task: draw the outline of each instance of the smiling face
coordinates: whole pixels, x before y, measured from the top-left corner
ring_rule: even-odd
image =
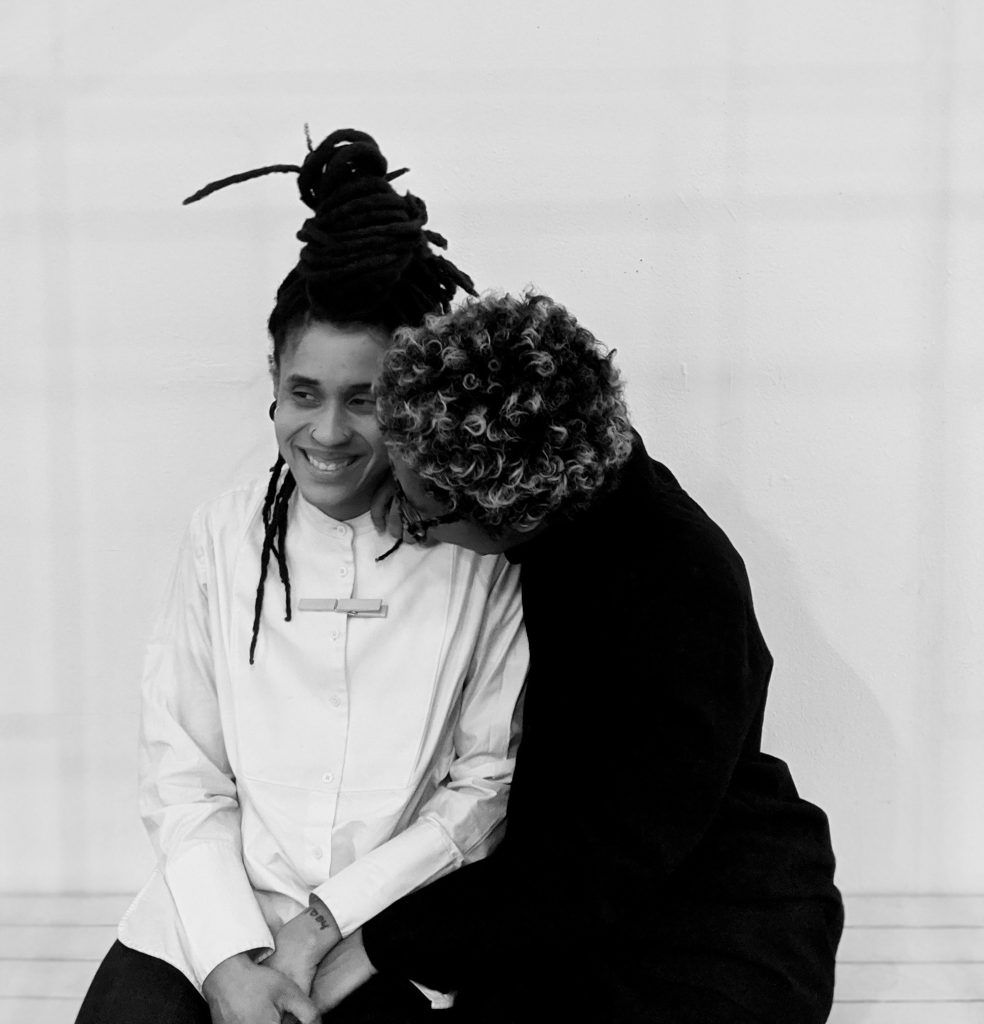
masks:
[[[346,520],[367,512],[373,493],[389,469],[387,453],[376,418],[371,387],[389,340],[384,331],[363,327],[339,327],[323,322],[312,322],[290,334],[281,356],[276,385],[275,431],[280,451],[287,463],[305,500],[333,519]]]

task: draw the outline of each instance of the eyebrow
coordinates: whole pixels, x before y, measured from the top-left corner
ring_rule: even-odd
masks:
[[[312,387],[320,387],[320,382],[312,378],[297,374],[290,374],[284,382],[288,386],[302,385]]]
[[[323,386],[321,381],[317,379],[298,374],[290,374],[285,380],[286,387],[299,386],[304,386],[319,389]],[[372,390],[372,382],[359,382],[349,385],[346,389],[346,393],[356,393]]]

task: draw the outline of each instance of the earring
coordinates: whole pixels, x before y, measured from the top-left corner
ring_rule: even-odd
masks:
[[[275,420],[275,414],[277,407],[277,402],[275,401],[271,403],[268,412],[270,420]]]

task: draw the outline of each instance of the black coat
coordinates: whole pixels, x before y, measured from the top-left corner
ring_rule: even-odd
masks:
[[[493,857],[416,893],[365,926],[365,942],[373,962],[439,988],[461,988],[461,1004],[477,1020],[532,1020],[590,1009],[604,1021],[697,1020],[739,1021],[742,1007],[761,1020],[800,1024],[826,1020],[832,994],[833,960],[843,919],[826,819],[821,810],[799,798],[786,765],[759,749],[772,660],[756,623],[744,563],[726,537],[636,438],[632,457],[603,496],[575,520],[558,522],[509,555],[521,564],[523,603],[531,654],[523,733],[509,805],[506,840]]]

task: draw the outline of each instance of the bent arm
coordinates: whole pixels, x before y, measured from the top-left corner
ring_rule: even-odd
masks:
[[[140,748],[140,806],[142,817],[187,937],[191,961],[200,985],[216,964],[241,951],[273,948],[273,939],[258,906],[243,863],[239,805],[234,777],[226,752],[212,657],[206,564],[206,534],[197,516],[182,548],[165,603],[149,646],[144,669]]]
[[[503,563],[489,595],[453,733],[454,756],[447,777],[405,830],[359,859],[317,888],[313,894],[329,908],[343,935],[348,935],[394,902],[464,864],[481,859],[491,851],[500,839],[519,738],[522,696],[528,664],[528,653],[516,572]]]
[[[377,969],[404,972],[429,984],[454,983],[451,967],[469,968],[457,951],[464,946],[479,963],[507,944],[517,958],[545,956],[553,945],[614,940],[623,929],[644,928],[659,897],[671,891],[678,872],[717,818],[743,748],[759,723],[772,661],[756,625],[743,566],[712,556],[690,562],[682,555],[673,571],[664,559],[657,572],[640,567],[640,587],[584,586],[578,610],[591,629],[579,635],[563,631],[564,595],[576,582],[558,573],[554,562],[534,583],[559,606],[557,612],[540,610],[526,715],[534,745],[520,750],[521,775],[511,804],[508,859],[491,858],[487,871],[471,869],[403,900],[364,928],[365,949]],[[575,786],[550,769],[573,763],[582,766]],[[615,613],[609,597],[614,591],[622,600]]]

